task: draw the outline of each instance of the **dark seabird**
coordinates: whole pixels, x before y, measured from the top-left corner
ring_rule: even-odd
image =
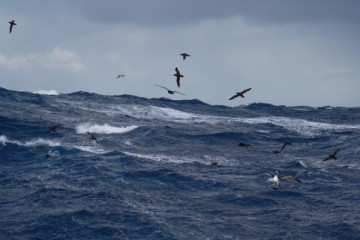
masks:
[[[244,95],[242,94],[244,94],[252,89],[253,88],[249,88],[242,91],[243,92],[238,92],[233,96],[230,98],[228,99],[231,100],[235,98],[240,96],[240,97],[244,98]]]
[[[211,165],[213,166],[217,166],[218,164],[218,162],[212,162]]]
[[[180,54],[183,58],[183,60],[185,60],[187,56],[188,57],[192,56],[186,53],[182,53]]]
[[[290,142],[284,142],[284,143],[280,151],[281,153],[285,148],[286,146],[291,145],[293,144]]]
[[[9,31],[11,34],[13,26],[18,24],[15,23],[15,20],[13,20],[9,22],[10,26]]]
[[[52,132],[58,132],[55,130],[61,126],[61,124],[59,124],[54,126],[49,127],[47,132],[49,133]]]
[[[329,155],[328,157],[323,160],[323,161],[332,160],[336,160],[337,159],[336,155],[340,149],[339,147],[334,153]]]
[[[251,147],[252,145],[245,143],[240,142],[238,145],[238,146],[243,147]]]
[[[123,74],[121,74],[117,76],[117,78],[124,77],[126,76]]]
[[[95,135],[89,132],[86,133],[90,135],[90,138],[88,139],[95,140],[93,141],[97,142],[97,139]]]
[[[175,68],[176,74],[173,75],[177,77],[176,78],[177,86],[180,87],[180,78],[185,76],[181,75],[181,74],[177,67]]]
[[[275,154],[279,154],[281,152],[278,150],[273,150],[272,153]]]
[[[281,178],[282,179],[287,179],[294,180],[300,183],[302,183],[302,182],[299,178],[292,176],[289,175],[285,176],[280,176],[280,175],[277,170],[275,173],[276,174],[271,174],[272,177],[271,180],[277,187],[279,186]]]
[[[178,93],[185,96],[186,95],[182,93],[177,91],[169,90],[168,88],[155,84],[156,86],[166,89],[170,95],[171,94]]]

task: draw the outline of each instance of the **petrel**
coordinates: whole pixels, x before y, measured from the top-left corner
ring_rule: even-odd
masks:
[[[55,130],[61,126],[61,124],[59,124],[54,126],[49,127],[47,132],[49,133],[52,132],[58,132]]]
[[[249,88],[242,91],[243,92],[238,92],[233,96],[230,98],[228,99],[231,100],[235,98],[240,96],[240,97],[244,98],[244,95],[242,94],[244,94],[252,89],[253,88]]]
[[[167,90],[169,94],[179,93],[180,94],[185,96],[186,95],[180,92],[171,90],[163,86],[162,86],[155,84],[153,84],[161,88],[163,88]]]
[[[90,138],[88,139],[95,140],[93,141],[97,142],[97,139],[95,135],[89,132],[86,133],[90,135]]]
[[[177,67],[175,68],[176,74],[173,75],[177,77],[176,78],[177,86],[180,87],[180,78],[185,77],[182,75],[181,74]]]
[[[339,147],[333,154],[329,154],[329,156],[322,161],[332,160],[336,160],[337,159],[336,155],[340,149]]]
[[[284,143],[280,151],[281,152],[284,150],[287,145],[292,145],[292,143],[290,142],[284,142]]]
[[[183,60],[185,60],[187,56],[188,57],[192,56],[186,53],[182,53],[180,54],[183,58]]]
[[[272,177],[271,180],[277,187],[279,186],[281,178],[282,179],[287,179],[294,180],[300,183],[302,183],[302,182],[299,178],[292,176],[289,175],[285,176],[280,176],[279,172],[277,171],[276,170],[275,174],[271,174]]]
[[[15,20],[13,20],[9,22],[10,26],[9,30],[11,34],[13,26],[18,24],[15,23]]]
[[[240,142],[238,145],[238,146],[243,147],[251,147],[251,145],[249,144]]]
[[[121,74],[117,76],[117,78],[124,77],[126,76],[123,74]]]

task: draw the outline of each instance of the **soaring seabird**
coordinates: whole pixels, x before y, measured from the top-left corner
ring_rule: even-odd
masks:
[[[90,135],[90,138],[88,139],[95,140],[93,141],[97,142],[97,139],[95,135],[89,132],[86,133]]]
[[[284,143],[280,151],[281,152],[284,150],[287,145],[292,145],[292,143],[290,142],[284,142]]]
[[[337,159],[336,155],[340,149],[339,147],[333,154],[329,154],[329,156],[322,161],[332,160],[336,160]]]
[[[49,133],[52,132],[58,132],[55,130],[61,126],[61,124],[59,124],[54,126],[49,127],[47,132]]]
[[[173,75],[177,77],[176,78],[177,86],[180,87],[180,78],[185,76],[181,75],[181,74],[177,67],[175,68],[176,74]]]
[[[243,147],[251,147],[252,145],[245,143],[240,142],[238,145],[238,146]]]
[[[300,183],[302,183],[302,182],[299,178],[292,176],[289,175],[285,176],[280,176],[280,175],[277,170],[275,173],[276,174],[271,174],[272,178],[271,181],[278,187],[280,183],[280,180],[283,179],[287,179],[294,180]]]
[[[242,91],[243,92],[238,92],[233,96],[230,98],[228,99],[231,100],[235,98],[240,96],[240,97],[244,98],[244,95],[243,94],[251,90],[253,88],[249,88]]]
[[[166,89],[170,95],[171,94],[178,93],[185,96],[186,95],[182,93],[177,91],[170,90],[167,88],[166,87],[155,84],[153,85],[155,85],[162,88]]]
[[[15,20],[13,20],[9,22],[10,26],[9,30],[11,34],[13,26],[18,24],[15,23]]]
[[[121,74],[117,76],[117,78],[124,77],[126,76],[123,74]]]
[[[182,53],[180,54],[183,58],[183,60],[185,60],[187,56],[188,57],[192,56],[186,53]]]

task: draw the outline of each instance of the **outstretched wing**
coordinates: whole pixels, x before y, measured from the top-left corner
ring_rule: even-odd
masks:
[[[336,155],[340,150],[340,148],[338,148],[334,153],[333,155]]]
[[[177,75],[181,75],[180,72],[176,66],[175,70]]]
[[[173,91],[180,94],[184,96],[186,96],[186,95],[180,92],[176,91]]]
[[[231,100],[239,96],[238,92],[237,94],[236,94],[230,98],[228,99]]]
[[[238,95],[241,95],[251,90],[253,88],[249,88],[244,90]]]
[[[155,84],[153,84],[161,88],[165,88],[163,89],[170,90],[166,88],[166,87]]]
[[[294,180],[298,182],[302,183],[302,182],[299,178],[292,176],[281,176],[280,179],[287,179]]]

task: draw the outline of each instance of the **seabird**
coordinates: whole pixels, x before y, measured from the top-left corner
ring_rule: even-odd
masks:
[[[182,93],[177,91],[170,90],[167,88],[166,87],[155,84],[156,86],[166,89],[170,95],[171,94],[178,93],[185,96],[186,95]]]
[[[284,150],[287,145],[292,145],[292,143],[290,142],[284,142],[284,143],[280,151],[281,152]]]
[[[218,162],[212,162],[211,165],[213,166],[217,166],[218,164]]]
[[[280,176],[280,175],[277,170],[275,173],[276,174],[271,174],[272,177],[271,180],[277,187],[279,186],[281,178],[282,179],[287,179],[294,180],[300,183],[302,183],[302,182],[299,178],[292,176],[289,175],[285,176]]]
[[[332,160],[336,160],[337,159],[336,155],[340,149],[339,147],[333,154],[329,154],[329,156],[322,161]]]
[[[180,87],[180,78],[185,76],[181,75],[181,74],[177,67],[175,68],[176,74],[173,75],[177,77],[176,78],[177,86]]]
[[[11,34],[13,26],[18,24],[15,23],[15,20],[13,20],[9,22],[10,26],[9,31]]]
[[[95,140],[93,141],[97,142],[97,139],[95,135],[89,132],[86,133],[90,135],[90,138],[88,139]]]
[[[185,60],[187,56],[188,57],[192,56],[186,53],[182,53],[180,54],[183,58],[183,60]]]
[[[233,96],[230,98],[228,99],[231,100],[235,98],[240,96],[240,97],[244,98],[244,95],[242,94],[244,94],[252,89],[253,88],[249,88],[242,91],[243,92],[238,92]]]
[[[57,125],[49,127],[47,132],[49,133],[52,132],[57,132],[56,129],[62,125],[60,124]]]
[[[273,150],[272,153],[275,154],[279,154],[281,152],[277,150]]]
[[[238,145],[238,146],[243,147],[251,147],[252,145],[245,143],[240,142]]]
[[[123,74],[121,74],[117,76],[117,78],[124,77],[126,76]]]

